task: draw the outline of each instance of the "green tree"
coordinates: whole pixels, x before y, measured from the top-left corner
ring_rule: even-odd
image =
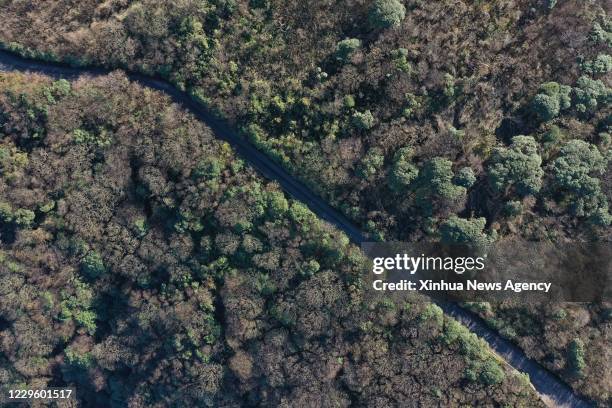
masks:
[[[505,204],[504,207],[503,211],[506,216],[512,217],[520,215],[522,213],[523,209],[522,203],[519,201],[513,200],[515,201],[510,201]]]
[[[209,180],[216,180],[220,176],[223,166],[219,159],[214,157],[206,157],[198,162],[198,163],[193,171],[193,176],[197,178],[203,178]]]
[[[336,49],[336,55],[335,53],[337,59],[343,62],[347,62],[352,54],[361,47],[361,40],[354,38],[349,38],[342,40],[337,44]]]
[[[497,362],[492,359],[489,359],[483,363],[482,370],[480,374],[480,379],[484,384],[489,385],[494,385],[503,382],[505,375],[503,370]]]
[[[346,95],[343,99],[343,103],[344,107],[350,109],[355,107],[356,103],[354,97],[351,95]]]
[[[375,0],[370,10],[369,19],[371,25],[376,28],[381,28],[398,27],[404,18],[405,18],[406,10],[403,4],[398,0]]]
[[[599,151],[597,147],[581,140],[574,139],[570,141],[561,148],[559,155],[550,166],[553,178],[553,187],[557,193],[565,197],[564,201],[569,203],[569,210],[578,217],[592,217],[597,224],[609,225],[608,203],[605,195],[602,191],[600,179],[593,176],[602,175],[606,170],[608,160]]]
[[[487,235],[484,231],[486,220],[485,218],[465,219],[453,215],[441,224],[440,228],[441,242],[448,244],[457,244],[474,246],[475,248],[484,249],[493,242],[493,238]]]
[[[91,279],[95,279],[99,277],[105,273],[106,269],[104,264],[102,258],[98,252],[94,251],[90,251],[81,261],[81,270],[87,277]]]
[[[612,71],[612,56],[607,54],[600,54],[593,60],[582,63],[581,67],[583,71],[592,75],[602,75]]]
[[[453,184],[454,175],[452,169],[452,162],[447,159],[441,157],[437,157],[430,160],[424,164],[415,183],[416,189],[416,197],[417,205],[427,214],[432,214],[435,206],[439,205],[446,206],[461,202],[465,197],[467,188]]]
[[[548,121],[558,116],[560,111],[560,107],[558,99],[552,96],[544,94],[537,94],[534,98],[532,103],[532,107],[535,113],[544,121]]]
[[[575,338],[569,345],[568,360],[568,364],[574,375],[578,376],[582,376],[583,372],[586,367],[585,356],[585,350],[583,341],[579,338]]]
[[[5,223],[9,223],[13,221],[13,212],[12,207],[9,203],[5,202],[0,202],[0,221],[4,222]]]
[[[312,276],[320,270],[320,264],[314,259],[307,262],[301,267],[300,271],[301,275],[302,275],[306,277],[310,277]]]
[[[602,81],[592,79],[586,76],[582,76],[578,80],[573,90],[576,108],[579,112],[594,112],[599,106],[607,104],[612,101],[612,89],[608,88]]]
[[[286,214],[289,209],[289,204],[285,197],[283,193],[279,191],[273,191],[268,193],[268,207],[267,207],[269,215],[274,219],[277,219],[282,217]]]
[[[377,173],[384,164],[384,156],[381,149],[376,147],[370,148],[358,166],[356,170],[357,176],[363,179],[367,179]]]
[[[471,187],[476,181],[476,177],[473,170],[469,167],[464,167],[459,170],[456,175],[454,180],[457,185],[467,188]]]
[[[301,227],[302,230],[306,232],[310,230],[313,226],[317,225],[317,220],[315,214],[307,207],[303,204],[297,201],[293,201],[290,206],[289,211],[289,216],[294,223]]]
[[[17,209],[13,215],[13,219],[16,225],[23,228],[30,228],[33,223],[35,218],[35,214],[33,211],[26,209]]]
[[[405,147],[399,149],[394,156],[392,165],[389,173],[388,180],[389,186],[393,191],[400,192],[404,191],[418,176],[418,169],[411,161],[415,151],[409,147]]]
[[[368,130],[374,126],[375,122],[374,116],[372,115],[371,111],[367,110],[364,112],[355,112],[352,117],[352,121],[353,125],[359,129]]]
[[[535,96],[532,102],[532,108],[542,121],[547,121],[551,120],[559,115],[560,111],[570,108],[571,104],[571,88],[567,86],[559,84],[555,82],[549,82],[541,85],[539,89],[539,93]]]
[[[490,184],[497,192],[508,193],[508,190],[513,188],[518,194],[523,196],[536,193],[541,189],[544,172],[541,167],[542,160],[537,150],[537,142],[530,136],[515,136],[512,140],[512,144],[508,147],[502,147],[494,149],[488,168],[488,177]]]
[[[412,68],[408,60],[408,50],[404,48],[399,48],[391,52],[391,56],[396,67],[399,70],[406,73],[412,73]]]

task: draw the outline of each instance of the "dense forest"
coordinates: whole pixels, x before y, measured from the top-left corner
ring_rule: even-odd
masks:
[[[186,0],[167,2],[117,0],[37,2],[0,0],[0,40],[5,48],[37,58],[64,61],[72,64],[117,67],[165,77],[235,125],[256,146],[290,170],[366,230],[374,240],[437,240],[445,230],[466,241],[481,242],[513,236],[536,240],[572,241],[610,240],[612,116],[612,5],[604,0],[518,0],[502,1],[342,0],[338,2],[308,2],[276,0]],[[608,305],[528,305],[509,302],[502,304],[469,304],[471,309],[578,390],[604,405],[612,403],[610,353],[612,308]],[[78,131],[74,138],[105,145],[107,134],[95,127]],[[75,225],[82,229],[103,212],[91,207]],[[190,225],[191,208],[182,222]],[[254,208],[240,197],[242,207]]]
[[[368,296],[363,287],[364,257],[343,234],[321,221],[301,203],[288,199],[276,186],[262,180],[204,126],[161,95],[129,82],[121,73],[94,79],[82,78],[73,83],[34,75],[0,74],[0,239],[0,383],[2,387],[76,386],[82,406],[150,407],[219,406],[349,406],[387,407],[407,399],[423,405],[541,405],[526,376],[517,373],[492,354],[484,342],[423,298],[400,302]]]

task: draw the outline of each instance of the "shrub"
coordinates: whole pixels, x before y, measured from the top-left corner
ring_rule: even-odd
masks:
[[[74,351],[72,347],[68,347],[65,351],[66,362],[71,365],[77,368],[83,369],[87,369],[93,366],[94,361],[91,353],[84,353],[82,354],[78,352]]]
[[[559,102],[557,98],[544,94],[537,94],[534,98],[532,103],[532,107],[535,113],[544,121],[548,121],[554,118],[559,115],[560,109]]]
[[[434,194],[443,198],[452,199],[458,196],[465,194],[465,189],[461,187],[452,184],[453,175],[452,168],[452,162],[444,158],[436,157],[426,163],[421,170],[419,175],[420,183],[429,186]]]
[[[496,191],[500,192],[507,193],[510,188],[514,188],[518,194],[523,196],[536,193],[540,190],[544,173],[541,167],[542,160],[537,150],[537,142],[530,136],[515,136],[512,140],[512,144],[508,147],[497,148],[493,151],[488,169],[488,176],[490,184]]]
[[[30,228],[33,223],[35,218],[35,214],[33,211],[26,209],[18,209],[13,213],[13,218],[16,225],[23,228]]]
[[[479,249],[485,249],[493,240],[492,238],[483,232],[486,224],[486,218],[464,219],[453,215],[441,224],[440,229],[441,241],[446,244],[464,244],[473,246]]]
[[[606,227],[612,224],[612,216],[609,212],[607,208],[599,207],[591,214],[591,220],[596,226]]]
[[[489,385],[493,385],[501,383],[505,379],[505,374],[503,370],[496,361],[490,359],[485,361],[482,367],[482,370],[479,377],[482,383]]]
[[[275,219],[284,216],[289,209],[289,205],[283,193],[278,191],[273,191],[268,194],[268,212],[271,217]]]
[[[504,209],[503,211],[505,215],[509,217],[513,217],[521,214],[523,209],[522,207],[522,203],[519,201],[509,201],[504,205]]]
[[[0,202],[0,221],[5,222],[3,223],[8,223],[13,221],[13,213],[12,208],[10,204],[5,202]]]
[[[352,95],[348,95],[343,98],[343,104],[345,108],[350,108],[348,109],[355,107],[356,104],[355,101],[354,97]]]
[[[309,262],[305,263],[302,267],[300,271],[301,275],[305,276],[306,277],[310,277],[320,270],[320,264],[315,260],[310,260]]]
[[[347,62],[352,54],[361,47],[361,41],[358,39],[352,38],[347,38],[337,43],[336,49],[336,58],[343,62]]]
[[[360,129],[367,130],[371,129],[374,126],[375,120],[372,114],[368,109],[364,112],[355,112],[352,117],[352,121],[355,126]]]
[[[564,188],[577,188],[589,174],[595,173],[601,174],[606,170],[607,161],[601,154],[596,146],[590,144],[582,140],[575,139],[570,141],[561,148],[559,157],[554,161],[552,166],[555,182]]]
[[[584,343],[579,338],[575,338],[569,345],[568,362],[569,367],[574,375],[578,376],[582,376],[585,366],[586,368]]]
[[[96,132],[91,132],[81,129],[75,129],[72,133],[74,142],[78,144],[84,144],[99,147],[101,148],[111,146],[112,140],[109,132],[102,128],[98,128]]]
[[[216,180],[220,175],[223,167],[219,159],[212,157],[200,160],[193,171],[193,176],[196,178],[202,178],[208,180]]]
[[[554,125],[552,125],[549,130],[544,133],[541,137],[541,141],[546,145],[554,145],[558,143],[561,139],[562,137],[562,133],[558,126]]]
[[[470,167],[465,167],[461,169],[456,175],[454,180],[457,185],[467,188],[471,187],[476,181],[476,177],[473,171]]]
[[[586,76],[583,76],[578,79],[576,86],[573,90],[576,108],[579,112],[593,112],[601,105],[608,103],[612,100],[612,89],[606,87],[606,85],[601,81],[592,79]]]
[[[393,61],[397,69],[403,72],[408,73],[412,72],[412,68],[408,60],[408,50],[404,48],[398,48],[400,49],[392,50],[391,54]]]
[[[88,331],[88,333],[93,335],[96,330],[96,322],[97,317],[96,313],[90,310],[84,310],[78,312],[74,314],[74,320]]]
[[[414,117],[418,110],[421,109],[422,105],[420,101],[420,98],[415,95],[411,93],[406,93],[406,104],[402,112],[403,116],[409,119]]]
[[[138,236],[143,237],[147,234],[148,230],[148,226],[145,218],[139,218],[134,221],[134,227]]]
[[[606,132],[602,132],[598,134],[599,143],[598,143],[601,148],[603,149],[607,149],[611,147],[612,143],[612,137],[610,133]]]
[[[589,40],[597,44],[607,44],[608,46],[612,46],[612,34],[607,27],[603,28],[600,24],[596,22],[593,26],[592,30],[589,34]]]
[[[583,71],[592,75],[602,75],[612,71],[612,56],[607,54],[600,54],[593,60],[584,62],[581,66]]]
[[[550,166],[553,177],[552,187],[564,196],[570,204],[570,212],[579,217],[593,217],[593,221],[598,224],[607,225],[609,219],[607,199],[601,189],[601,181],[591,175],[599,175],[605,172],[607,164],[607,159],[601,155],[597,147],[581,140],[571,140],[561,148],[559,155]]]
[[[466,188],[452,183],[454,177],[452,169],[452,162],[439,156],[428,161],[421,169],[418,177],[415,183],[416,189],[416,197],[417,205],[428,215],[432,214],[435,206],[439,205],[444,206],[450,206],[459,203],[465,198],[466,192]]]
[[[444,333],[442,337],[443,342],[448,345],[452,344],[461,339],[466,333],[467,329],[454,319],[450,318],[446,320],[444,328]]]
[[[398,27],[403,19],[405,18],[406,10],[403,4],[398,0],[375,0],[370,10],[369,19],[371,25],[376,28],[381,28]]]
[[[455,97],[456,92],[455,85],[455,80],[454,76],[448,73],[445,73],[443,79],[443,83],[442,92],[447,101],[448,102],[452,101]]]
[[[444,323],[444,315],[442,309],[438,306],[430,302],[423,310],[419,316],[421,321],[431,321],[435,322],[436,326],[442,327]]]
[[[559,84],[555,82],[549,82],[541,85],[538,93],[534,98],[532,102],[532,109],[541,120],[546,121],[552,120],[559,115],[560,111],[567,109],[571,107],[571,88],[567,86]]]
[[[105,273],[106,269],[100,254],[94,251],[91,251],[82,259],[81,264],[81,270],[87,277],[91,279],[95,279],[99,277]]]
[[[384,162],[384,157],[381,149],[374,147],[369,149],[365,156],[362,160],[358,167],[356,172],[357,176],[363,179],[367,179],[377,173],[379,169],[383,166]]]
[[[412,148],[406,147],[398,150],[394,156],[388,179],[389,186],[393,191],[400,192],[406,189],[418,176],[418,168],[410,162],[414,153]]]
[[[310,230],[311,228],[317,224],[317,220],[315,214],[307,207],[303,204],[297,201],[293,201],[290,206],[288,215],[295,224],[300,226],[302,230],[306,232]]]

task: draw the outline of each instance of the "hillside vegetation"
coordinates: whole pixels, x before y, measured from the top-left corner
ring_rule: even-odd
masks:
[[[433,305],[417,297],[407,303],[368,297],[363,288],[364,258],[343,234],[320,221],[301,203],[288,199],[276,186],[261,179],[224,144],[214,139],[209,130],[158,93],[140,88],[118,73],[94,79],[82,78],[74,83],[32,75],[0,74],[0,388],[75,386],[82,406],[141,407],[226,406],[364,406],[384,407],[410,400],[422,405],[541,405],[527,378],[505,367],[483,342]]]
[[[416,240],[458,237],[467,242],[485,242],[508,236],[557,241],[610,240],[610,149],[612,145],[612,22],[610,2],[599,0],[519,0],[501,1],[343,0],[336,2],[281,0],[186,0],[167,2],[121,0],[36,2],[6,0],[0,3],[0,39],[4,47],[29,56],[80,64],[124,68],[165,77],[226,118],[260,149],[289,169],[378,240]],[[585,306],[571,305],[560,325],[554,316],[564,305],[555,305],[549,313],[530,305],[493,305],[480,307],[482,315],[505,334],[581,392],[607,406],[612,373],[604,350],[610,348],[610,305]],[[533,348],[534,337],[546,332],[550,339]]]

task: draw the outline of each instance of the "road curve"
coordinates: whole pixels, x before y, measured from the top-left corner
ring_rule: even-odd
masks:
[[[339,228],[357,245],[367,242],[367,237],[348,219],[275,162],[243,138],[224,121],[214,115],[201,104],[195,101],[187,92],[181,91],[165,80],[136,73],[126,73],[130,79],[143,85],[166,93],[177,103],[184,106],[213,131],[216,137],[229,143],[237,153],[266,178],[276,181],[290,196],[304,203],[319,217]],[[531,382],[547,405],[558,407],[579,408],[596,406],[575,393],[569,386],[537,362],[528,358],[520,348],[503,338],[488,326],[481,318],[453,303],[436,302],[446,313],[459,321],[487,342],[492,349],[514,368],[529,375]],[[93,67],[74,67],[58,63],[44,62],[24,58],[0,49],[0,72],[6,71],[34,72],[57,78],[74,79],[82,75],[96,76],[105,75],[113,70]]]

